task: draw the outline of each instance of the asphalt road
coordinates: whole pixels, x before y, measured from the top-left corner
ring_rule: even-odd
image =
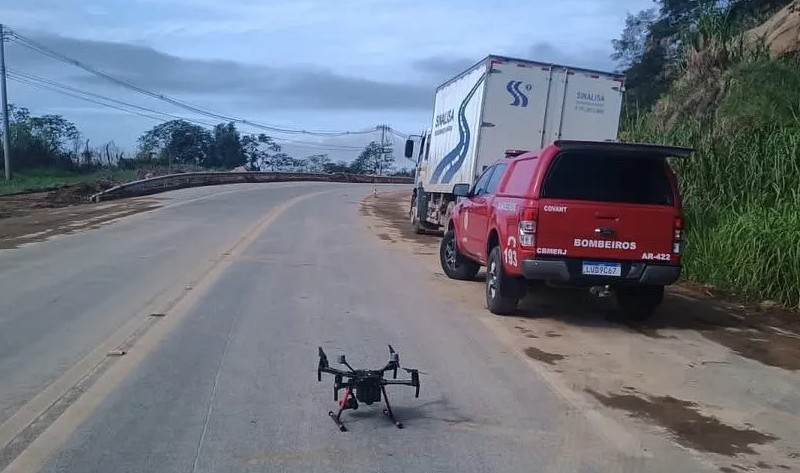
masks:
[[[430,289],[411,262],[390,251],[366,227],[358,206],[373,186],[289,183],[190,189],[162,195],[163,207],[95,230],[0,252],[0,470],[11,472],[52,472],[427,471],[717,471],[668,441],[650,441],[644,449],[635,433],[626,431],[599,412],[571,402],[485,326]],[[422,392],[417,400],[409,387],[389,391],[395,412],[407,427],[399,431],[372,405],[344,413],[350,432],[340,433],[325,413],[334,407],[331,378],[316,382],[317,345],[325,347],[332,362],[342,352],[353,365],[383,365],[388,359],[386,342],[398,349],[402,365],[422,369]],[[121,346],[127,354],[107,357],[107,351]]]

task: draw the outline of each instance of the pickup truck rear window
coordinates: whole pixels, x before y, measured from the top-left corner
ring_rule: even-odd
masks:
[[[641,204],[670,206],[674,204],[674,195],[663,159],[634,156],[599,155],[588,152],[572,152],[558,154],[549,168],[542,186],[541,197],[557,199]]]

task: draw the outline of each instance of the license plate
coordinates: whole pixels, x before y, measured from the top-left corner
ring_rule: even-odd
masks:
[[[621,277],[621,263],[593,262],[583,262],[582,267],[582,274],[587,275],[606,276]]]

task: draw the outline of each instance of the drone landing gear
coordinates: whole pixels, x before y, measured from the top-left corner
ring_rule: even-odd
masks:
[[[338,427],[340,431],[344,432],[348,430],[341,419],[341,416],[344,410],[350,409],[354,410],[358,409],[358,402],[353,392],[352,388],[347,388],[344,394],[344,398],[340,402],[340,407],[338,412],[329,411],[328,414]],[[383,412],[392,422],[397,428],[401,429],[405,426],[395,418],[389,402],[385,387],[381,387],[383,397],[386,407]]]
[[[386,409],[383,410],[383,413],[388,416],[390,420],[394,423],[397,428],[401,429],[403,428],[403,424],[395,419],[394,415],[389,402],[388,396],[386,392],[385,387],[381,387],[382,392],[384,401],[386,405]]]
[[[348,430],[347,429],[346,427],[340,419],[343,409],[340,409],[337,414],[332,411],[329,411],[328,414],[337,425],[338,426],[340,431],[344,432]]]

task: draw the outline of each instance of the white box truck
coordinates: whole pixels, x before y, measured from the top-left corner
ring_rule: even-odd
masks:
[[[412,194],[410,216],[415,232],[438,231],[446,223],[455,200],[452,191],[455,184],[472,182],[483,169],[513,150],[538,150],[559,139],[590,140],[617,140],[624,87],[624,75],[491,55],[469,69],[441,85],[436,90],[431,128],[418,137],[409,139],[405,146],[405,157],[417,160],[414,189]]]

